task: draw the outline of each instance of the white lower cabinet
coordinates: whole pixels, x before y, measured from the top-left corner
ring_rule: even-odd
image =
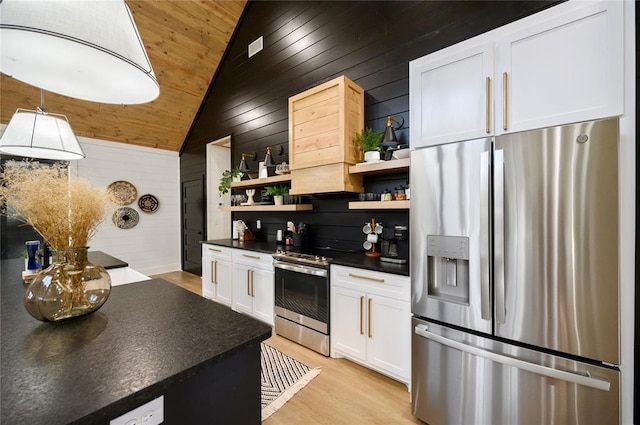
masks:
[[[340,266],[331,265],[331,356],[347,358],[409,385],[410,380],[411,344],[410,277]]]
[[[233,309],[248,314],[273,326],[274,322],[274,296],[275,292],[274,281],[274,271],[272,263],[273,259],[271,255],[241,250],[233,250],[233,279],[234,285]]]
[[[211,244],[202,244],[202,292],[203,296],[231,307],[235,310],[252,316],[273,326],[274,322],[274,271],[271,254],[265,254],[247,250],[230,248]]]
[[[202,244],[202,292],[203,296],[229,306],[232,304],[233,285],[232,274],[232,253],[233,249],[214,245]]]

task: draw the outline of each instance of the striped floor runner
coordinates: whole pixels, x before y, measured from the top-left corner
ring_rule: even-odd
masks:
[[[302,388],[316,376],[320,373],[320,368],[312,369],[300,362],[288,356],[268,345],[261,343],[261,386],[262,420],[264,420],[285,404],[290,399]]]

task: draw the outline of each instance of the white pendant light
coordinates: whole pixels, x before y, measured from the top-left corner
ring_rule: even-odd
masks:
[[[0,153],[29,158],[36,158],[58,160],[77,160],[86,157],[65,115],[46,113],[42,107],[43,101],[43,94],[41,90],[41,107],[36,110],[17,109],[6,128],[0,139]]]
[[[159,96],[159,86],[132,16],[129,9],[123,0],[2,0],[0,4],[0,72],[34,86],[63,95],[84,100],[113,104],[138,104],[152,101]]]

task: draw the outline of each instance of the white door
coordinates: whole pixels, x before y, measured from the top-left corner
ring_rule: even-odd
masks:
[[[496,133],[514,132],[577,122],[619,115],[623,113],[624,90],[623,85],[623,1],[606,1],[587,6],[550,20],[545,20],[503,37],[497,48],[496,59]]]
[[[253,298],[251,295],[251,275],[253,270],[250,266],[242,264],[234,263],[233,266],[233,288],[234,286],[233,295],[233,307],[238,311],[253,315]]]
[[[367,320],[369,328],[367,334],[368,345],[367,350],[369,364],[385,370],[408,381],[411,375],[410,371],[411,361],[411,317],[410,304],[404,301],[400,301],[385,297],[369,294],[367,302]]]
[[[274,322],[274,299],[275,295],[274,274],[273,269],[269,270],[257,268],[253,270],[252,280],[253,279],[252,285],[254,302],[254,316],[259,319],[273,326]]]
[[[204,254],[202,258],[202,295],[206,298],[211,299],[215,299],[216,293],[216,287],[214,279],[214,275],[215,261],[212,256]]]
[[[494,56],[494,42],[482,42],[474,41],[457,45],[410,62],[410,133],[411,147],[415,148],[482,137],[492,133],[492,107],[491,99]]]
[[[207,201],[206,236],[206,240],[225,239],[231,237],[231,213],[219,210],[221,206],[230,206],[230,193],[221,195],[218,190],[218,185],[223,172],[231,168],[231,150],[230,148],[231,136],[226,137],[210,143],[206,145],[207,167],[207,182],[206,197]]]
[[[218,259],[216,265],[217,279],[216,286],[217,284],[216,300],[222,303],[230,306],[232,304],[233,284],[233,268],[231,260]]]
[[[331,325],[331,340],[332,350],[338,350],[343,354],[362,361],[366,361],[366,324],[365,320],[366,308],[366,295],[362,292],[340,287],[332,286]]]

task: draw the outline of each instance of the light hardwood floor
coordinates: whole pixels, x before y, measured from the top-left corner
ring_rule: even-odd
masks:
[[[314,424],[332,425],[375,424],[387,425],[396,424],[424,424],[411,415],[410,396],[406,386],[400,383],[345,359],[335,359],[326,357],[275,334],[266,343],[311,367],[321,367],[322,372],[294,396],[290,401],[263,422],[266,425]],[[192,274],[179,271],[151,276],[163,278],[201,296],[201,277]]]

